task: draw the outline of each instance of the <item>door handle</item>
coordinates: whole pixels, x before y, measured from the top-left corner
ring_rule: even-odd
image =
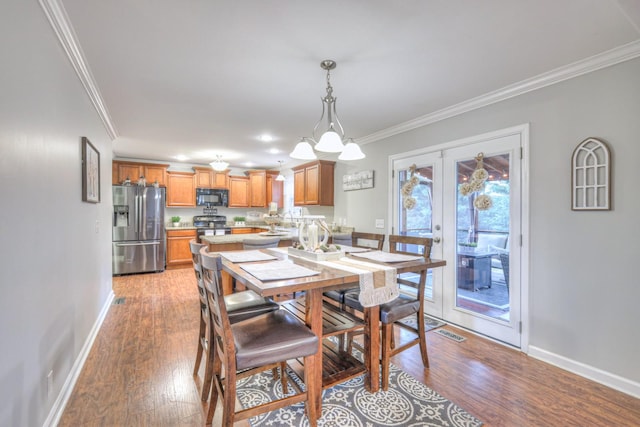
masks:
[[[161,243],[158,241],[155,241],[151,242],[146,242],[126,243],[116,243],[115,246],[118,247],[138,246],[140,246],[159,245]]]
[[[439,243],[441,242],[441,238],[439,237],[435,237],[432,239],[434,243]]]

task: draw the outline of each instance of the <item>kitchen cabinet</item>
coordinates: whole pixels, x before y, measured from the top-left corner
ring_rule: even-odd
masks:
[[[271,202],[275,202],[279,208],[283,208],[283,182],[274,180],[278,176],[278,171],[260,170],[253,170],[247,172],[250,182],[250,207],[260,207],[264,208],[269,207]]]
[[[244,207],[249,207],[249,203],[250,185],[249,177],[233,176],[229,176],[229,206],[227,206],[231,208]]]
[[[245,234],[258,233],[266,231],[266,230],[261,228],[243,227],[235,227],[231,229],[231,234]]]
[[[156,181],[157,181],[160,186],[167,186],[167,181],[166,176],[169,165],[167,164],[142,163],[136,162],[120,161],[114,160],[112,163],[112,184],[120,184],[128,178],[130,179],[133,184],[137,183],[140,176],[144,176],[148,186]]]
[[[335,162],[322,160],[319,160],[294,167],[294,205],[311,205],[334,206],[334,174]]]
[[[190,247],[190,242],[192,239],[196,239],[196,229],[190,229],[188,230],[166,230],[167,238],[167,269],[176,268],[180,268],[192,266],[192,259]]]
[[[193,167],[195,174],[195,188],[217,188],[228,189],[229,187],[228,181],[229,177],[229,171],[216,171],[209,167]]]
[[[167,174],[167,191],[166,206],[177,207],[196,207],[195,192],[195,182],[194,173],[188,172],[177,172],[169,171]]]

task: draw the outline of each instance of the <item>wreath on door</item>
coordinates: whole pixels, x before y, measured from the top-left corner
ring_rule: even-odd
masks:
[[[410,210],[414,208],[416,204],[416,199],[412,195],[415,186],[419,184],[419,178],[415,175],[416,165],[414,164],[409,167],[410,176],[408,180],[404,183],[401,189],[401,193],[403,200],[403,206],[406,210]]]
[[[468,196],[484,191],[485,183],[489,176],[488,172],[484,168],[483,159],[484,155],[481,151],[475,158],[476,162],[476,167],[471,177],[471,181],[461,184],[460,189],[460,194],[463,196]],[[474,206],[477,210],[487,210],[491,208],[493,204],[491,197],[486,194],[476,194],[475,198],[473,202]]]

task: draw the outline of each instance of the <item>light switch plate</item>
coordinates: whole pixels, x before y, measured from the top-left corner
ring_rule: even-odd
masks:
[[[384,228],[384,219],[376,219],[375,222],[375,228],[382,229]]]

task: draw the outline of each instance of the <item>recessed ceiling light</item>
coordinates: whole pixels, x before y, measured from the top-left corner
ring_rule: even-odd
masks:
[[[189,160],[188,159],[188,157],[184,155],[178,155],[174,156],[175,159],[181,161]]]
[[[276,148],[272,148],[267,151],[271,154],[277,154],[281,151]]]
[[[246,162],[245,165],[246,167],[250,167],[254,166],[254,163],[252,162]]]
[[[264,134],[260,136],[259,139],[264,142],[271,142],[273,139],[272,135]]]

